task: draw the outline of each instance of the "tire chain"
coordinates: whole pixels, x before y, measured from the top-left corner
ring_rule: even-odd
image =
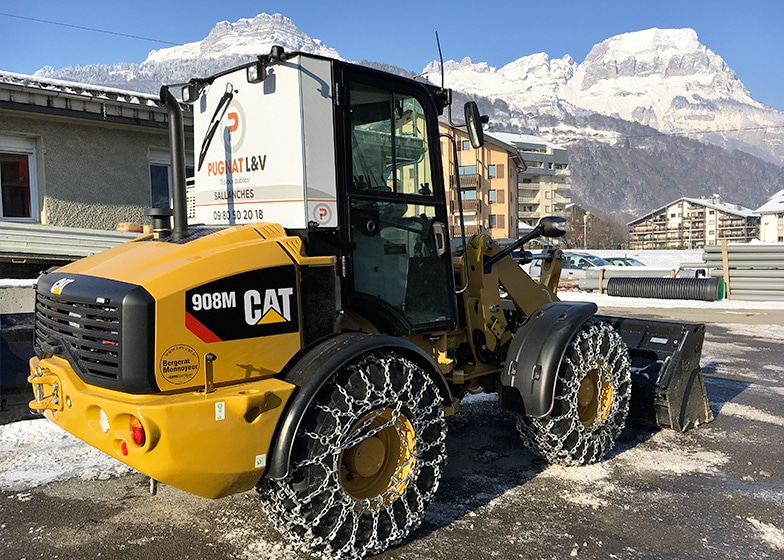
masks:
[[[334,388],[348,407],[344,411],[321,401],[315,408],[334,418],[335,428],[331,434],[320,434],[306,429],[301,436],[318,442],[325,450],[316,456],[292,464],[289,479],[299,470],[315,466],[324,472],[323,483],[304,496],[299,496],[286,482],[265,484],[271,500],[264,500],[267,511],[282,533],[297,540],[304,540],[309,549],[322,551],[333,558],[360,558],[368,554],[381,551],[402,540],[422,522],[425,509],[437,490],[445,460],[446,427],[443,421],[442,404],[439,397],[423,407],[419,406],[428,391],[439,394],[432,379],[425,373],[415,377],[410,373],[421,368],[398,354],[377,354],[367,356],[357,363],[345,368],[348,374],[344,379],[359,377],[368,394],[363,398],[351,394],[348,387],[338,383]],[[402,440],[406,441],[397,422],[403,412],[403,402],[397,397],[410,395],[410,421],[418,436],[437,424],[443,424],[436,439],[425,445],[414,446],[410,460],[398,467],[389,487],[380,497],[359,500],[347,495],[342,489],[339,480],[341,452],[378,433],[386,427],[394,426]],[[340,516],[327,535],[319,536],[313,530],[340,503]],[[422,493],[415,482],[424,467],[433,469],[435,484]],[[390,373],[393,364],[402,364],[405,375],[403,386],[395,390]],[[371,539],[357,534],[361,519],[366,513],[372,518]],[[386,410],[393,411],[391,419],[365,433],[361,433]],[[348,521],[351,530],[343,545],[335,549],[333,541],[339,532],[345,529]],[[384,373],[383,387],[376,387],[368,372],[374,368]],[[382,517],[390,524],[389,535],[379,535],[379,522]],[[406,509],[401,524],[392,508],[398,502]],[[307,508],[312,502],[320,510],[314,515],[303,514],[303,507]],[[376,414],[366,418],[360,426],[355,425],[356,420],[375,410]],[[430,461],[423,458],[435,447],[440,449]],[[423,379],[420,388],[413,385],[413,379]],[[406,481],[400,474],[407,471],[411,473]],[[360,437],[351,438],[349,433],[355,433]],[[411,497],[416,505],[412,508],[410,504]]]
[[[616,439],[625,426],[631,385],[630,363],[626,346],[621,337],[613,330],[614,335],[602,337],[602,323],[592,321],[588,328],[580,331],[569,345],[574,352],[573,357],[567,352],[559,369],[558,380],[565,389],[560,395],[555,395],[554,399],[561,402],[561,414],[548,416],[542,419],[531,419],[519,414],[516,419],[517,430],[528,447],[536,451],[549,461],[568,466],[589,464],[600,460],[614,445]],[[588,373],[597,368],[601,375],[597,385],[597,394],[601,394],[601,383],[613,383],[614,396],[611,409],[606,419],[598,417],[591,427],[585,428],[579,419],[577,395],[581,382]],[[609,346],[606,352],[598,353],[599,346],[609,338]],[[574,375],[564,376],[565,366],[571,366]],[[614,379],[615,372],[620,372],[622,379]],[[564,424],[568,429],[562,431]]]

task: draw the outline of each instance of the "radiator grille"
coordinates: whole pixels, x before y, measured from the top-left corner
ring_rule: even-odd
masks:
[[[115,380],[119,378],[120,334],[120,306],[95,303],[87,303],[68,299],[64,297],[39,292],[37,296],[36,315],[36,346],[54,354],[65,353],[82,376],[97,376],[102,378]]]

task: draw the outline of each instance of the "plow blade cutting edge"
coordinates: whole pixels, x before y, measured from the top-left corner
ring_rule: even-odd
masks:
[[[629,421],[654,427],[673,429],[681,432],[713,420],[700,365],[700,360],[705,331],[704,324],[683,324],[674,322],[603,316],[596,316],[596,318],[613,326],[621,335],[628,348],[632,364],[632,397],[629,413]]]

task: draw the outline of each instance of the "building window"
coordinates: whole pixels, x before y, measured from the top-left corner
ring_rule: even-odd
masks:
[[[496,228],[501,229],[505,228],[505,214],[490,214],[488,220],[488,227],[491,229]]]
[[[467,166],[459,166],[459,175],[465,175],[476,174],[477,172],[477,166],[475,165],[471,165]]]
[[[38,212],[35,164],[35,141],[31,139],[6,137],[0,137],[0,218],[9,221],[38,221]]]
[[[476,189],[471,189],[469,190],[464,190],[463,189],[461,198],[466,201],[473,200],[477,200],[477,193]]]
[[[465,151],[469,150],[471,146],[468,140],[463,140],[460,145],[461,145],[462,150]]]
[[[171,162],[168,152],[156,150],[151,150],[148,157],[150,173],[151,199],[151,206],[154,208],[172,208],[172,183]],[[193,177],[194,173],[193,163],[189,162],[186,165],[186,177]]]

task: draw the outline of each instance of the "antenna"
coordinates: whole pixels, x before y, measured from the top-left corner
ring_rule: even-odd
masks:
[[[435,33],[436,37],[440,65],[441,83],[441,89],[444,90],[444,76],[443,59],[441,47],[437,30]]]

